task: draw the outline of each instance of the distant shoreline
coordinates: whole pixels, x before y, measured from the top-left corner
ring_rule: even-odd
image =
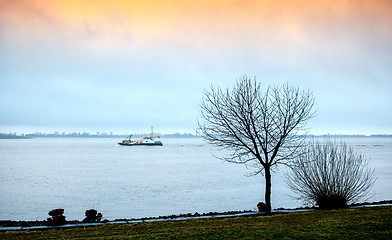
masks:
[[[32,137],[20,136],[16,136],[10,135],[12,136],[6,135],[0,135],[0,139],[32,139]]]
[[[40,135],[28,134],[29,135],[22,136],[16,135],[18,136],[0,135],[0,139],[23,139],[44,138],[118,138],[120,139],[129,138],[129,135],[109,135],[105,136],[95,135],[58,135],[44,134]],[[202,136],[190,135],[160,135],[160,138],[202,138]],[[141,138],[147,135],[141,135],[137,134],[139,135],[132,135],[132,138]],[[155,135],[154,138],[156,138]]]
[[[22,139],[45,138],[121,138],[121,139],[129,137],[129,135],[114,135],[108,134],[96,135],[85,133],[79,133],[59,134],[55,133],[47,134],[42,133],[34,134],[24,134],[20,135],[0,133],[0,139]],[[362,135],[358,134],[352,135],[330,134],[326,134],[324,135],[309,135],[305,137],[310,138],[392,138],[392,134],[382,134]],[[178,134],[180,133],[172,134],[159,134],[159,133],[155,135],[164,138],[202,138],[202,135],[184,134]],[[140,138],[147,135],[145,134],[135,134],[131,137]]]
[[[381,134],[363,135],[358,135],[360,134],[353,135],[349,135],[331,134],[328,134],[324,135],[310,135],[306,137],[324,138],[392,138],[392,135],[390,134]]]

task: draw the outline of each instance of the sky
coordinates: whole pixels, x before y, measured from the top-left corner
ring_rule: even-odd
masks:
[[[392,134],[392,1],[388,0],[199,0],[128,0],[0,0],[0,132],[30,133],[35,132],[87,132],[140,133],[149,132],[151,125],[159,133],[194,133],[200,116],[200,104],[204,91],[212,84],[226,88],[234,85],[235,81],[245,75],[256,79],[264,87],[286,83],[313,92],[317,114],[307,125],[311,134]]]

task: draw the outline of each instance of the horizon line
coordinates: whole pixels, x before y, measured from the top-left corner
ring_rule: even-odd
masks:
[[[12,132],[6,133],[4,132],[0,132],[0,136],[22,136],[20,137],[27,136],[43,136],[60,137],[64,136],[68,137],[72,136],[77,137],[85,137],[89,136],[102,137],[116,136],[133,135],[137,136],[149,134],[151,133],[138,133],[130,134],[128,133],[98,132],[93,133],[89,132],[74,132],[76,131],[64,132],[66,131],[60,132],[57,131],[53,132],[39,132],[37,131],[33,133],[18,133]],[[392,136],[392,133],[380,133],[364,134],[358,133],[350,134],[338,133],[334,133],[314,134],[310,133],[304,135],[309,136],[345,136],[369,137],[376,136],[374,137],[380,136],[378,137],[387,136]],[[164,133],[158,132],[153,135],[166,135],[168,136],[172,135],[195,136],[203,136],[195,131],[195,133],[186,132]]]

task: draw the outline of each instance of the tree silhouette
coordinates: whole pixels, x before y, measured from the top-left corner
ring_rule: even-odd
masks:
[[[239,164],[246,164],[255,167],[253,174],[263,174],[265,178],[265,200],[267,212],[271,212],[271,170],[280,164],[286,164],[300,155],[299,149],[303,143],[305,137],[302,133],[308,120],[315,114],[312,110],[314,103],[313,95],[308,91],[302,91],[287,84],[280,86],[267,87],[265,91],[261,92],[261,84],[245,76],[238,80],[232,89],[228,88],[224,90],[219,87],[211,86],[209,90],[205,90],[201,104],[201,121],[199,125],[204,137],[207,142],[229,150],[229,155],[222,158],[226,161]]]

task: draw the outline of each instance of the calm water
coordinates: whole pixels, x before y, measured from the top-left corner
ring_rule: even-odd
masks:
[[[39,138],[22,140],[0,140],[0,220],[43,220],[50,216],[46,215],[52,208],[64,208],[68,220],[83,220],[85,210],[93,208],[103,213],[106,219],[127,218],[134,218],[185,213],[237,210],[255,210],[257,202],[264,200],[264,181],[262,176],[246,177],[251,170],[242,165],[230,164],[217,159],[212,155],[217,153],[216,149],[197,138],[187,139],[162,139],[164,147],[130,147],[117,145],[118,139],[98,139],[58,138],[52,139]],[[378,179],[373,189],[374,195],[372,201],[392,199],[392,138],[349,138],[344,140],[351,146],[371,159],[370,165],[375,168],[375,174]],[[291,197],[292,192],[285,187],[281,172],[275,172],[272,181],[272,207],[299,207],[304,205]]]

